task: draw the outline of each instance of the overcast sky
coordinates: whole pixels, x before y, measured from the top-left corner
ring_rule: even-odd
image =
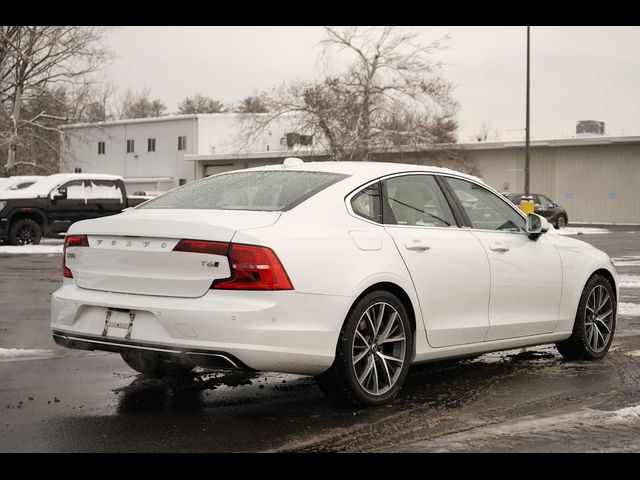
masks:
[[[227,102],[236,102],[258,90],[268,89],[284,81],[314,79],[320,72],[318,43],[324,36],[323,27],[148,27],[121,27],[107,34],[106,41],[116,56],[106,74],[119,90],[150,88],[152,97],[163,100],[171,112],[175,112],[179,100],[196,92]],[[640,134],[640,27],[569,27],[531,27],[531,105],[532,137],[539,139],[572,137],[575,133],[575,121],[587,119],[605,121],[608,135]],[[485,122],[491,122],[501,140],[524,138],[526,59],[526,27],[434,27],[415,27],[426,43],[449,33],[448,48],[438,55],[444,63],[444,76],[455,84],[454,97],[459,103],[459,141],[469,141]],[[341,60],[331,67],[339,71],[345,63]]]

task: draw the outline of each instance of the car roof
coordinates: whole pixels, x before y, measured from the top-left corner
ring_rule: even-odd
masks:
[[[25,193],[39,195],[47,195],[53,188],[73,180],[122,180],[122,177],[113,175],[103,174],[65,173],[67,174],[53,174],[42,178],[23,190]]]
[[[420,172],[446,174],[450,174],[467,178],[485,184],[480,178],[447,168],[432,166],[389,162],[367,161],[318,161],[316,162],[305,162],[292,166],[283,166],[283,164],[271,165],[247,169],[244,171],[263,171],[267,170],[274,171],[282,170],[289,171],[298,171],[321,172],[344,174],[356,177],[374,178],[398,173],[411,172]]]

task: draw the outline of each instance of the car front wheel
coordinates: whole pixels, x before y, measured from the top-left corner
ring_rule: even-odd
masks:
[[[355,304],[345,322],[339,339],[334,362],[330,369],[315,378],[319,387],[329,398],[343,402],[365,405],[378,405],[387,403],[394,399],[402,387],[407,375],[413,347],[413,334],[406,309],[400,300],[388,291],[375,291],[366,295]]]
[[[556,229],[560,229],[565,228],[567,223],[566,218],[564,215],[560,215],[557,219],[556,222],[556,226],[555,224]]]
[[[604,277],[600,275],[594,275],[587,283],[583,291],[580,301],[572,335],[566,340],[556,344],[559,351],[565,358],[573,360],[595,360],[604,357],[608,351],[613,340],[616,321],[617,304],[611,283]]]

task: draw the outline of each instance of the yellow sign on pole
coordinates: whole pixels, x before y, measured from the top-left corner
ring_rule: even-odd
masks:
[[[533,200],[532,199],[528,199],[522,198],[519,204],[519,207],[525,214],[534,213],[535,205]]]

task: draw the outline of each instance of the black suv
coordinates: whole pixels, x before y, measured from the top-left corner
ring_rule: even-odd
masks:
[[[44,178],[24,189],[9,191],[0,191],[0,241],[7,241],[12,245],[38,244],[43,237],[56,237],[64,234],[73,223],[77,221],[116,214],[128,208],[146,201],[149,197],[127,197],[125,185],[121,177],[111,175],[73,174],[55,174]]]
[[[565,209],[546,196],[541,194],[533,193],[529,195],[533,198],[535,204],[534,208],[534,212],[544,217],[558,229],[563,228],[568,224],[568,216]],[[502,193],[513,203],[519,206],[521,200],[524,196],[524,193]]]

